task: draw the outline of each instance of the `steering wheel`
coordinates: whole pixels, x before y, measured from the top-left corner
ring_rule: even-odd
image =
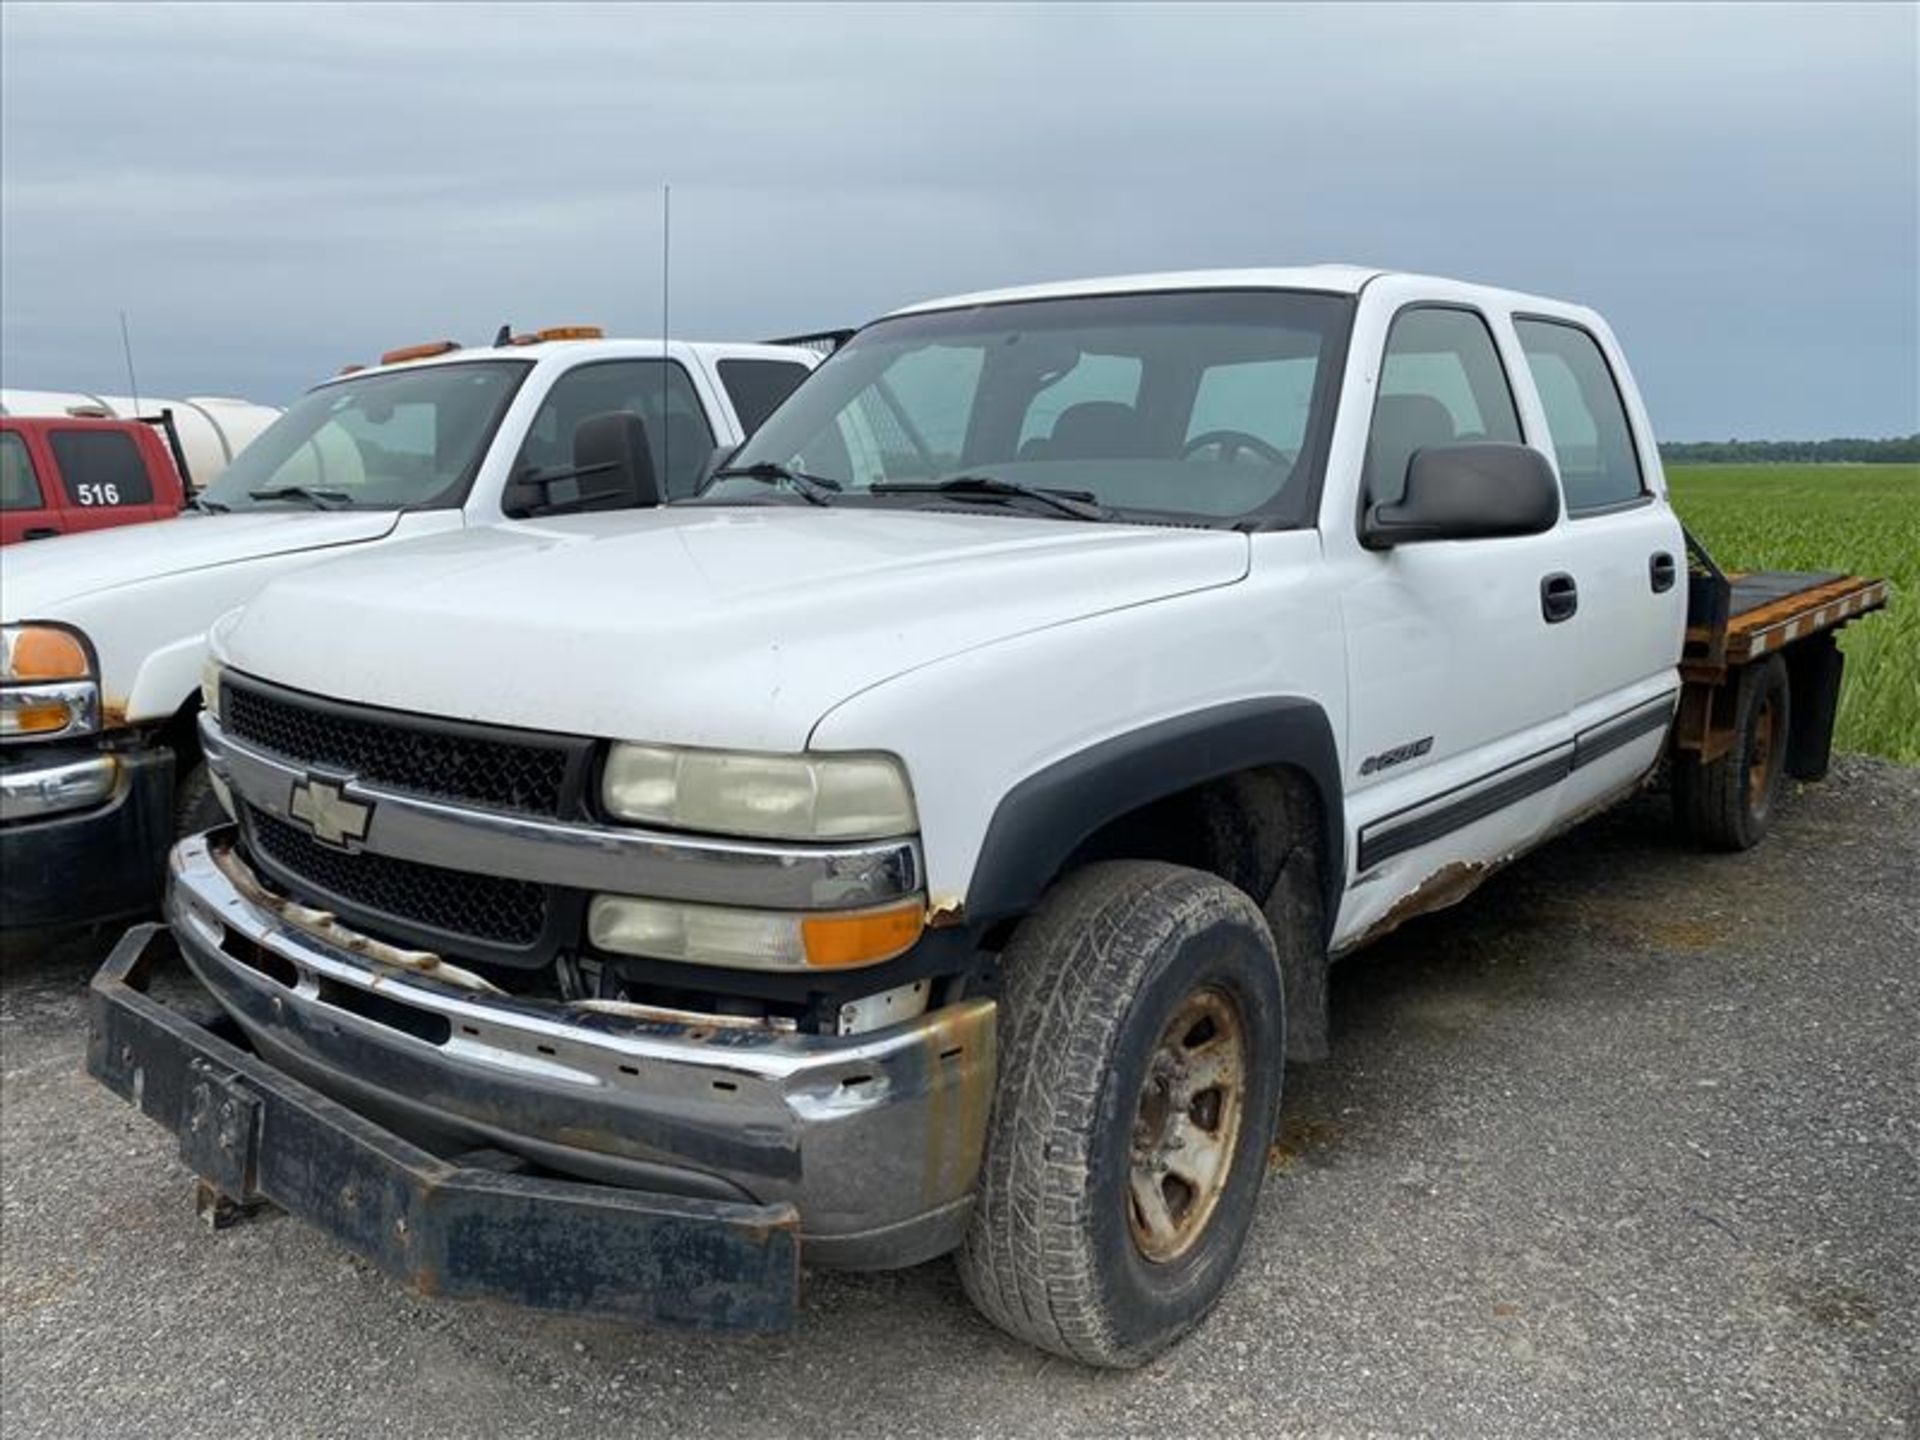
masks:
[[[1231,463],[1244,451],[1257,455],[1278,468],[1291,468],[1294,458],[1271,444],[1249,433],[1230,429],[1217,429],[1204,432],[1188,440],[1179,454],[1182,460],[1191,459],[1199,451],[1215,446],[1220,448],[1219,460],[1223,463]]]

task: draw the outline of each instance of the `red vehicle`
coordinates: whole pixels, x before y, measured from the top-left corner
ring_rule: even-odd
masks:
[[[169,415],[153,422],[66,417],[0,417],[0,545],[176,516],[186,503],[186,489],[173,445]]]

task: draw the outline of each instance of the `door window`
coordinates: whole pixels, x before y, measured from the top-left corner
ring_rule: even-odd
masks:
[[[71,504],[83,508],[94,508],[151,504],[152,498],[151,482],[138,447],[131,436],[119,430],[52,430],[48,438]]]
[[[1458,308],[1422,307],[1403,311],[1393,322],[1386,346],[1366,462],[1366,493],[1374,503],[1391,503],[1403,497],[1407,465],[1415,451],[1425,448],[1478,441],[1519,442],[1522,436],[1511,389],[1487,324],[1476,312]]]
[[[728,395],[744,432],[751,435],[809,373],[808,366],[793,362],[745,358],[721,359],[716,366],[720,380]]]
[[[564,472],[573,465],[573,433],[580,421],[598,414],[624,410],[639,416],[645,423],[650,454],[664,499],[680,499],[695,493],[716,444],[698,395],[684,369],[677,362],[643,359],[587,363],[570,370],[555,381],[533,420],[514,471]]]
[[[45,499],[28,449],[22,436],[12,431],[0,432],[0,510],[35,510],[45,508]]]
[[[1605,358],[1591,334],[1573,324],[1527,318],[1514,322],[1545,413],[1569,513],[1633,501],[1646,492],[1623,400]]]

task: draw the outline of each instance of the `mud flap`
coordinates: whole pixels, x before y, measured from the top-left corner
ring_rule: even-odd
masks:
[[[1286,1011],[1285,1059],[1289,1063],[1312,1063],[1324,1061],[1330,1054],[1327,980],[1328,958],[1321,915],[1321,890],[1312,852],[1303,846],[1290,850],[1262,907],[1280,956]]]

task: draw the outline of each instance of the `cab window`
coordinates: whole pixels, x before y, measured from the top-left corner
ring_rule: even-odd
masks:
[[[21,435],[11,431],[0,431],[0,510],[35,510],[45,508],[46,502],[28,449]]]
[[[694,494],[716,447],[714,437],[693,384],[680,364],[655,358],[587,363],[570,370],[554,382],[535,417],[515,466],[515,473],[565,471],[573,465],[573,433],[581,421],[598,414],[627,410],[645,422],[651,459],[665,499],[680,499]]]
[[[90,508],[148,504],[152,501],[151,481],[137,445],[131,436],[119,430],[53,430],[47,436],[70,502],[78,507]]]
[[[1646,491],[1623,401],[1603,353],[1591,335],[1574,324],[1537,319],[1517,319],[1515,326],[1543,407],[1570,515],[1634,501]]]
[[[1406,467],[1416,450],[1452,444],[1485,441],[1520,442],[1521,433],[1513,395],[1489,329],[1480,314],[1466,309],[1433,306],[1407,309],[1395,318],[1388,336],[1370,434],[1365,473],[1367,497],[1374,503],[1393,503],[1404,495]]]
[[[752,434],[809,373],[808,366],[794,362],[747,358],[721,359],[715,367],[745,434]]]

